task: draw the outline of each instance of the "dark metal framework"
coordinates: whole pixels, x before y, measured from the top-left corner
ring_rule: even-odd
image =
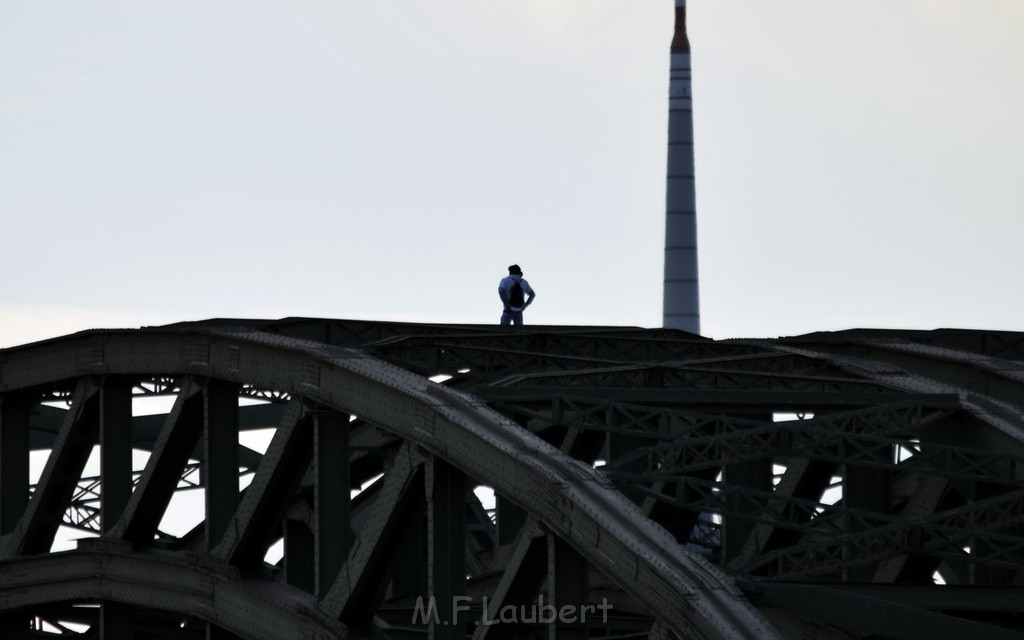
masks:
[[[712,341],[678,331],[606,327],[497,328],[289,318],[281,321],[217,320],[128,331],[93,331],[0,351],[0,639],[77,638],[514,638],[1024,638],[1024,334],[978,331],[854,331],[775,340]],[[239,442],[257,429],[272,434],[264,451]],[[194,527],[172,506],[191,499]]]

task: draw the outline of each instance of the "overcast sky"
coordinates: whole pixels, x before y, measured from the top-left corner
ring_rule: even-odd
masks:
[[[660,326],[668,79],[673,0],[94,1],[6,0],[0,4],[0,346],[96,327],[130,327],[212,317],[308,316],[413,321],[496,323],[501,311],[495,288],[511,262],[520,263],[539,297],[526,316],[529,323]],[[1024,176],[1024,3],[1020,0],[690,0],[703,331],[711,337],[762,337],[858,327],[1024,329]]]

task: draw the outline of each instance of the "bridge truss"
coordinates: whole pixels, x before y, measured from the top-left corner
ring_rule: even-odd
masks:
[[[382,638],[406,639],[602,638],[677,638],[1024,638],[1024,334],[977,331],[856,331],[774,340],[713,341],[677,331],[606,327],[495,327],[288,319],[276,321],[218,320],[142,329],[92,331],[0,351],[0,638]]]

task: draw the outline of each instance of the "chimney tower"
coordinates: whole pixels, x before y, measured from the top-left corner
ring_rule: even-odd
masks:
[[[690,47],[686,31],[686,0],[675,0],[675,26],[671,49],[669,96],[668,147],[663,306],[663,326],[700,334],[695,194],[695,185]]]

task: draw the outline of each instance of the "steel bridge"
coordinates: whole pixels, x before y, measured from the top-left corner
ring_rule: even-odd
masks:
[[[1024,639],[1024,334],[977,331],[851,331],[773,340],[715,341],[675,330],[620,327],[433,325],[321,319],[220,320],[130,330],[95,330],[0,351],[0,638],[172,638],[470,640],[536,639]]]

